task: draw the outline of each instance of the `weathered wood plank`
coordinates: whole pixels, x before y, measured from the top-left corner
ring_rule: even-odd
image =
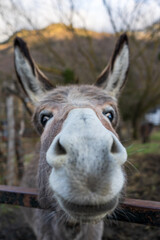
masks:
[[[111,219],[133,223],[137,223],[142,224],[154,226],[160,226],[160,202],[142,200],[134,199],[126,199],[123,203],[122,202],[114,215],[115,216],[109,217]],[[0,203],[3,204],[9,204],[21,206],[26,207],[36,208],[40,208],[37,199],[38,194],[36,189],[29,188],[15,187],[0,185]]]

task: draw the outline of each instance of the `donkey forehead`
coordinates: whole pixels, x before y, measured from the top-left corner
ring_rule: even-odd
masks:
[[[111,94],[104,90],[94,86],[84,85],[80,85],[82,86],[75,86],[63,87],[59,87],[48,92],[44,95],[41,101],[41,104],[44,104],[50,102],[51,104],[51,102],[55,104],[65,104],[78,105],[76,106],[89,104],[98,105],[102,105],[108,102],[116,103],[116,99],[115,98],[111,96]]]

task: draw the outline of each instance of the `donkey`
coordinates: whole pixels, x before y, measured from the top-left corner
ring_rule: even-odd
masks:
[[[117,42],[113,55],[108,65],[99,76],[94,86],[86,85],[75,85],[55,87],[38,68],[31,56],[25,42],[17,36],[14,43],[14,51],[15,67],[19,82],[35,107],[33,118],[33,122],[38,132],[41,136],[39,152],[39,157],[30,163],[24,177],[24,183],[29,187],[38,187],[38,200],[42,209],[34,210],[29,209],[28,218],[37,238],[43,240],[73,240],[88,239],[97,240],[102,239],[103,231],[103,219],[114,211],[120,200],[125,183],[125,175],[123,169],[123,165],[127,159],[127,154],[125,149],[121,143],[116,132],[119,118],[117,103],[118,96],[125,82],[129,64],[129,53],[128,40],[126,34],[122,34]]]

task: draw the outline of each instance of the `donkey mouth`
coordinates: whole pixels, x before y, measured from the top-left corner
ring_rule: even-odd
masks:
[[[93,205],[94,204],[89,204],[83,205],[85,204],[79,204],[71,202],[69,202],[58,196],[58,201],[61,206],[66,213],[72,218],[77,221],[84,222],[98,222],[108,214],[110,214],[116,207],[118,203],[118,198],[117,196],[111,200],[105,203],[101,204]]]

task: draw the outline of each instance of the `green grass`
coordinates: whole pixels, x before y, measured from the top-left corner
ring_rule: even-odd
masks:
[[[4,204],[0,204],[0,212],[4,214],[9,213],[13,213],[13,209],[16,209],[17,208],[18,210],[19,206],[12,206]]]
[[[151,143],[152,141],[155,142],[160,142],[160,131],[158,131],[154,132],[151,136]]]
[[[33,159],[35,154],[33,153],[28,153],[30,154],[25,154],[24,157],[24,162],[27,163],[28,163]]]
[[[160,154],[160,131],[156,131],[158,132],[153,132],[152,136],[151,134],[150,142],[148,143],[143,144],[139,141],[136,141],[131,144],[131,145],[126,147],[128,155],[129,156],[142,156],[148,154]]]
[[[127,148],[128,157],[129,156],[137,154],[135,155],[153,154],[160,154],[160,143],[150,142],[151,143],[142,144],[138,142],[136,142],[134,143],[128,147]]]

